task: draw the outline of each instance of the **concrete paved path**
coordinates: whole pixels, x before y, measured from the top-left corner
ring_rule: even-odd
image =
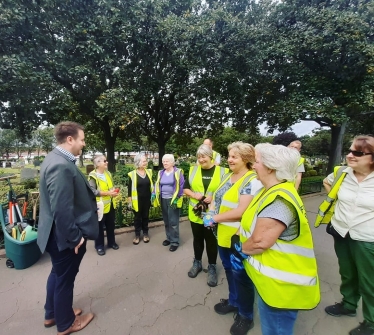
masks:
[[[82,262],[75,286],[74,306],[82,308],[86,312],[93,312],[96,316],[92,323],[78,333],[84,335],[185,335],[195,334],[208,335],[228,335],[233,321],[233,315],[221,316],[215,313],[213,307],[222,298],[228,298],[227,284],[221,263],[218,258],[219,284],[215,289],[206,285],[207,274],[202,272],[194,280],[187,276],[193,257],[191,229],[187,220],[180,224],[181,247],[175,252],[169,252],[167,247],[161,245],[165,237],[163,227],[150,229],[151,242],[147,244],[141,243],[135,247],[132,243],[133,233],[118,235],[117,242],[120,246],[119,251],[108,250],[106,255],[101,257],[96,254],[91,240],[88,244],[88,250]],[[0,335],[44,335],[57,333],[56,328],[47,329],[43,328],[45,285],[51,266],[48,254],[45,254],[34,266],[23,270],[8,269],[5,265],[5,258],[0,258]],[[358,316],[353,318],[348,317],[336,318],[326,315],[324,311],[325,306],[340,301],[339,286],[340,282],[336,257],[334,253],[332,237],[326,234],[323,226],[318,229],[312,228],[321,284],[321,302],[316,309],[299,313],[295,329],[295,335],[339,335],[346,334],[362,320],[361,306],[358,311]],[[303,198],[312,227],[318,206],[324,195]],[[261,335],[260,326],[256,307],[255,314],[255,326],[248,334]],[[204,254],[203,267],[207,268],[207,260]]]

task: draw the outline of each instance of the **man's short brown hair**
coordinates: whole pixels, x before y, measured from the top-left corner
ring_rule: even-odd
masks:
[[[78,136],[79,130],[80,130],[84,131],[84,127],[78,123],[70,121],[64,121],[57,124],[54,129],[54,133],[57,143],[57,144],[61,144],[65,143],[68,136],[72,136],[75,140]]]

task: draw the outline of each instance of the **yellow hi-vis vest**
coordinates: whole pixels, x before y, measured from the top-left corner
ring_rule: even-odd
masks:
[[[218,153],[217,152],[213,150],[213,154],[212,161],[210,162],[215,163],[216,158]]]
[[[334,180],[331,186],[331,189],[326,198],[319,207],[314,226],[318,227],[321,223],[326,224],[330,223],[332,217],[334,213],[334,210],[337,199],[339,189],[347,173],[343,171],[348,167],[344,166],[336,166],[334,169]]]
[[[89,172],[88,181],[91,177],[92,178],[96,181],[97,189],[99,191],[109,191],[112,187],[113,189],[113,184],[112,177],[109,171],[105,171],[104,173],[106,180],[106,182],[100,179],[97,175],[97,174],[96,170]],[[115,210],[116,206],[116,199],[109,196],[97,196],[96,199],[98,201],[102,200],[104,204],[104,208],[103,213],[105,214],[109,212],[111,203],[113,203],[113,207]]]
[[[254,171],[250,170],[237,181],[233,184],[231,188],[223,195],[220,207],[217,213],[223,213],[229,211],[238,207],[239,203],[240,193],[243,188],[251,181],[256,178],[256,174]],[[217,241],[219,246],[223,247],[230,248],[231,244],[231,238],[236,232],[240,225],[240,221],[234,222],[219,222],[217,230]],[[227,173],[223,178],[221,183],[214,194],[213,201],[213,205],[215,200],[215,196],[217,192],[231,177],[233,173]]]
[[[300,165],[304,164],[305,160],[305,158],[301,157],[300,158],[298,164],[298,166],[302,166]]]
[[[137,182],[137,174],[136,170],[134,170],[128,173],[128,175],[131,180],[131,195],[132,207],[137,213],[139,209],[138,203],[138,199]],[[148,177],[150,181],[150,189],[152,193],[153,187],[152,174],[152,170],[150,169],[145,169],[146,174]]]
[[[183,169],[176,168],[174,173],[175,181],[175,190],[173,195],[171,199],[171,204],[176,199],[179,193],[180,189],[180,178],[183,173]],[[157,180],[156,181],[154,187],[154,192],[156,196],[154,201],[153,204],[154,207],[159,207],[161,203],[160,200],[160,187],[161,173],[163,170],[158,172]],[[177,204],[177,208],[181,208],[183,204],[183,196],[182,196],[178,199]]]
[[[190,167],[189,174],[189,184],[192,191],[199,194],[203,196],[213,196],[213,194],[220,184],[222,178],[224,174],[228,172],[228,169],[222,167],[216,166],[211,180],[207,189],[206,193],[204,195],[204,187],[202,179],[202,170],[200,165],[196,166]],[[199,217],[194,214],[193,210],[194,206],[198,203],[198,200],[191,198],[189,200],[189,210],[188,217],[189,215],[189,220],[193,222],[202,224],[203,220]]]
[[[286,182],[274,186],[266,191],[260,192],[256,195],[243,215],[240,230],[240,238],[243,243],[251,237],[256,227],[257,217],[260,212],[274,201],[277,197],[281,197],[291,203],[297,211],[299,222],[299,236],[291,241],[286,241],[278,239],[274,245],[260,254],[249,256],[244,262],[244,266],[248,275],[252,280],[259,294],[266,304],[274,308],[291,309],[311,309],[316,307],[320,300],[320,296],[319,281],[317,271],[317,266],[313,246],[312,236],[303,204],[292,183]]]

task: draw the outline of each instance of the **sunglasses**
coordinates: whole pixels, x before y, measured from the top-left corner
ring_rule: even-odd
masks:
[[[347,155],[351,153],[353,156],[357,157],[361,157],[367,155],[373,155],[373,153],[368,153],[360,151],[353,150],[349,149]]]

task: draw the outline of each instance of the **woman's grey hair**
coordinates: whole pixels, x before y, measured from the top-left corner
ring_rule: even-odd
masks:
[[[175,163],[174,155],[170,154],[165,154],[162,158],[162,162],[165,158],[165,160],[169,160],[172,164],[174,167]]]
[[[102,159],[106,160],[105,159],[107,158],[103,155],[98,155],[100,156],[96,156],[93,160],[94,167],[96,168],[98,164],[101,160]]]
[[[144,156],[145,158],[145,154],[141,153],[138,153],[134,158],[134,162],[135,168],[139,168],[140,166],[141,161]]]
[[[298,164],[300,159],[300,155],[298,151],[281,145],[274,145],[267,143],[260,143],[255,146],[256,153],[260,154],[263,165],[270,169],[275,170],[276,178],[280,181],[286,180],[292,182],[294,181],[297,173]]]
[[[213,152],[212,148],[207,145],[203,144],[202,146],[201,144],[197,151],[197,158],[200,155],[204,155],[209,157],[212,158],[213,158]]]

